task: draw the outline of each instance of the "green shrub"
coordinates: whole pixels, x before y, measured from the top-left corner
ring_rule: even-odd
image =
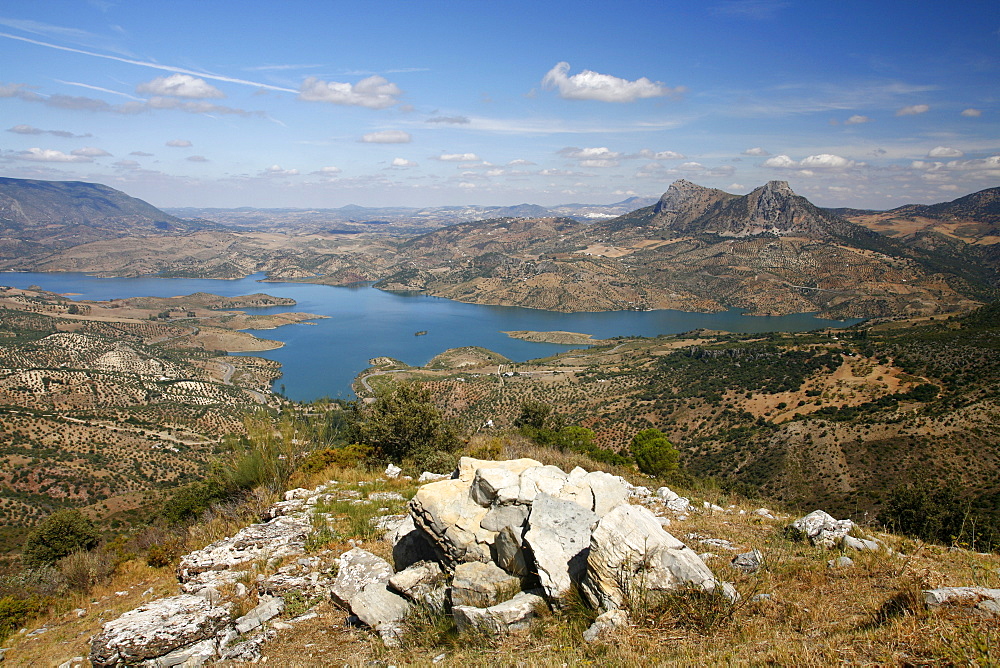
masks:
[[[22,547],[22,562],[29,567],[53,564],[61,558],[78,551],[92,549],[98,544],[99,534],[93,522],[77,510],[63,510],[52,514],[44,520],[28,534]]]
[[[92,587],[109,579],[115,569],[115,561],[113,555],[102,550],[74,552],[60,559],[57,565],[69,587],[75,591],[88,592]]]
[[[48,607],[49,601],[44,597],[34,596],[24,599],[17,598],[13,596],[4,596],[0,601],[0,641],[6,639],[9,635],[22,626],[30,619],[42,613]]]
[[[356,403],[349,417],[349,434],[354,441],[370,446],[374,449],[372,458],[378,461],[400,462],[408,458],[417,459],[428,456],[435,451],[452,452],[458,448],[460,442],[451,425],[445,421],[440,411],[434,406],[428,389],[415,384],[394,384],[377,389],[374,402],[368,404]]]
[[[633,438],[630,445],[630,451],[640,470],[648,475],[659,477],[670,474],[678,468],[678,451],[662,432],[657,429],[647,429],[637,433]]]
[[[344,468],[355,467],[371,455],[374,449],[370,446],[356,443],[343,446],[323,448],[310,452],[299,466],[298,471],[305,474],[317,473],[330,466],[338,466]]]

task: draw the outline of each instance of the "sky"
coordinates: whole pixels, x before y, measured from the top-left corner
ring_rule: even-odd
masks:
[[[0,177],[101,182],[161,207],[271,207],[410,206],[611,203],[633,196],[659,196],[678,178],[741,195],[771,180],[783,180],[818,205],[887,209],[909,203],[935,203],[1000,185],[1000,12],[995,1],[932,2],[749,0],[574,2],[481,1],[201,0],[38,0],[0,3]]]

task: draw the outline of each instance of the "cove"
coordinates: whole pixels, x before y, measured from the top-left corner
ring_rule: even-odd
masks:
[[[859,319],[844,321],[822,319],[806,313],[783,316],[745,316],[737,309],[711,314],[666,310],[638,312],[561,313],[522,308],[468,304],[422,294],[385,292],[364,284],[342,287],[300,283],[260,282],[261,274],[235,280],[155,278],[99,278],[80,273],[46,273],[0,272],[0,284],[24,289],[34,285],[56,293],[73,293],[71,299],[102,300],[143,296],[169,297],[202,291],[231,297],[261,292],[297,300],[295,306],[246,310],[255,313],[294,311],[330,316],[310,324],[290,325],[271,330],[253,331],[258,336],[284,342],[284,348],[256,354],[282,363],[283,376],[274,385],[292,400],[309,401],[323,396],[352,399],[351,381],[376,356],[389,356],[412,365],[422,365],[446,349],[464,346],[482,346],[518,362],[551,355],[580,346],[528,342],[510,338],[502,331],[569,331],[590,334],[597,338],[674,334],[700,328],[742,333],[806,330],[854,325]]]

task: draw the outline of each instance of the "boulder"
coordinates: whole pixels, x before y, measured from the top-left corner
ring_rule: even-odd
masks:
[[[446,575],[438,563],[431,561],[420,561],[393,575],[389,580],[389,586],[417,605],[423,605],[437,612],[443,612],[445,608],[447,585]]]
[[[457,565],[451,585],[451,606],[468,606],[484,608],[509,600],[520,591],[521,582],[519,578],[509,574],[493,563],[470,562]]]
[[[606,641],[615,629],[625,626],[628,622],[628,615],[623,609],[611,609],[599,615],[592,624],[583,634],[583,639],[587,642],[595,642]]]
[[[383,625],[393,625],[403,620],[410,608],[408,601],[400,595],[388,589],[386,582],[372,582],[350,599],[350,611],[364,623],[371,628],[376,629]]]
[[[498,533],[495,541],[496,563],[508,573],[524,578],[530,573],[528,563],[531,559],[525,554],[522,527],[516,529],[510,526],[506,526]]]
[[[481,506],[490,507],[497,497],[498,491],[519,485],[519,475],[505,468],[478,468],[475,473],[470,490],[473,500]]]
[[[641,506],[624,505],[616,508],[599,521],[592,534],[586,572],[581,589],[592,606],[605,610],[625,607],[641,599],[654,598],[669,590],[687,586],[701,587],[707,591],[715,590],[716,581],[711,571],[696,553],[663,529],[652,512]]]
[[[757,572],[762,566],[764,562],[763,554],[758,549],[753,549],[751,552],[743,553],[736,556],[731,560],[731,565],[735,568],[745,573],[750,574]]]
[[[434,542],[425,532],[417,527],[412,515],[407,515],[397,527],[386,534],[385,539],[393,545],[392,552],[393,562],[396,570],[402,570],[419,561],[441,559],[441,553],[435,549]]]
[[[435,546],[443,555],[448,567],[467,561],[490,561],[492,548],[497,533],[482,528],[481,523],[488,511],[471,498],[469,491],[474,472],[468,480],[452,479],[429,483],[420,488],[408,505],[416,526],[426,532]]]
[[[103,629],[92,641],[90,659],[93,665],[102,667],[136,663],[156,658],[203,641],[210,641],[214,651],[216,635],[230,624],[229,606],[212,607],[204,598],[186,594],[157,600],[125,613],[120,617],[104,624]]]
[[[585,474],[584,483],[591,488],[592,504],[590,508],[598,517],[602,517],[615,508],[626,503],[629,496],[629,491],[622,483],[620,478],[602,471],[596,471]]]
[[[526,522],[530,508],[529,506],[519,505],[499,505],[491,508],[484,517],[481,523],[481,527],[489,531],[499,532],[505,527],[510,527],[518,531],[522,530]]]
[[[1000,589],[994,589],[982,587],[945,587],[923,591],[925,604],[932,609],[945,605],[953,605],[967,607],[981,615],[991,617],[1000,617]]]
[[[534,467],[542,466],[541,462],[528,458],[524,458],[515,460],[497,461],[476,459],[471,457],[461,457],[459,461],[458,472],[457,478],[467,483],[471,483],[474,479],[476,470],[483,468],[502,468],[518,475],[526,469]]]
[[[541,490],[533,502],[528,520],[528,529],[524,536],[525,543],[530,547],[541,585],[550,600],[560,599],[568,593],[574,583],[579,583],[587,570],[587,558],[590,548],[591,530],[599,519],[596,514],[572,501],[556,498]]]
[[[822,510],[817,510],[796,520],[785,529],[786,535],[793,540],[808,540],[811,544],[828,549],[836,548],[854,525],[851,520],[837,520]]]
[[[353,598],[360,593],[369,585],[375,583],[387,583],[393,574],[392,566],[385,560],[361,548],[355,547],[339,557],[337,576],[331,589],[334,599],[345,605],[350,605]]]
[[[245,634],[261,626],[266,622],[280,614],[284,608],[284,599],[277,597],[269,597],[260,602],[256,607],[235,621],[235,629],[240,634]]]
[[[456,627],[460,633],[472,630],[477,630],[496,636],[503,635],[511,631],[527,629],[532,621],[545,607],[545,601],[539,594],[528,592],[521,592],[509,600],[486,608],[467,606],[456,606],[452,611]]]
[[[881,547],[877,541],[857,538],[846,534],[841,541],[841,547],[845,549],[853,549],[859,551],[878,551]]]

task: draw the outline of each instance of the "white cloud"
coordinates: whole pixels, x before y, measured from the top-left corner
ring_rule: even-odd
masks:
[[[403,92],[394,84],[380,76],[374,75],[361,80],[355,84],[332,82],[326,82],[314,77],[308,77],[301,85],[299,99],[306,101],[326,102],[339,105],[358,106],[374,109],[382,109],[398,104],[397,97]]]
[[[546,89],[557,89],[563,99],[590,100],[624,103],[643,98],[651,98],[683,93],[686,89],[682,87],[672,89],[659,82],[654,82],[645,77],[632,81],[606,74],[600,74],[589,69],[568,77],[570,66],[568,62],[559,62],[543,77],[542,86]]]
[[[843,170],[864,165],[864,163],[859,163],[834,154],[820,154],[808,156],[800,161],[796,161],[786,155],[782,154],[767,159],[761,164],[766,167],[785,169],[802,169],[805,175],[812,175],[814,170]]]
[[[408,132],[397,130],[384,130],[365,134],[360,141],[364,143],[373,143],[394,144],[411,143],[412,137]]]
[[[458,185],[459,188],[466,189],[472,189],[476,188],[476,184],[468,182],[460,182]]]
[[[221,98],[226,97],[222,91],[208,83],[203,79],[186,74],[175,74],[164,77],[157,77],[148,82],[140,83],[136,88],[136,92],[150,95],[165,96],[193,99]]]
[[[635,157],[657,160],[667,160],[684,159],[686,156],[680,153],[673,151],[664,151],[654,152],[648,149],[641,149]]]
[[[917,169],[932,171],[959,171],[963,172],[974,171],[987,171],[1000,178],[1000,154],[983,159],[955,160],[944,162],[915,161],[910,165]]]
[[[612,151],[606,147],[587,147],[583,148],[571,147],[567,147],[556,152],[560,155],[568,158],[580,160],[589,159],[617,159],[622,157],[621,153]]]
[[[140,163],[134,160],[121,160],[113,164],[113,166],[121,169],[132,170],[137,170],[141,168]]]
[[[262,175],[267,176],[295,176],[299,175],[299,170],[295,169],[283,169],[279,164],[275,164],[263,170]]]
[[[57,150],[34,148],[13,155],[14,159],[35,162],[58,162],[63,163],[86,162],[93,162],[93,158],[85,155],[70,155]]]
[[[325,166],[313,174],[326,175],[333,175],[338,174],[342,172],[341,168],[334,166]]]
[[[764,167],[783,168],[793,168],[798,167],[798,163],[786,155],[780,154],[769,158],[762,163]]]
[[[435,159],[447,162],[466,162],[479,161],[481,160],[477,154],[473,153],[456,153],[454,154],[441,154],[440,156],[436,156]]]
[[[855,162],[839,156],[831,154],[819,154],[806,157],[799,163],[801,167],[811,169],[845,169],[855,166]]]
[[[186,160],[192,162],[203,163],[210,162],[205,156],[198,155],[187,156]]]
[[[856,114],[849,117],[844,123],[847,124],[862,124],[866,123],[871,122],[872,119],[866,116]]]
[[[901,108],[897,111],[895,115],[898,116],[919,115],[929,111],[930,107],[925,104],[921,104],[917,105],[912,105]]]
[[[958,158],[964,156],[964,152],[956,148],[941,146],[937,146],[929,151],[927,155],[930,158]]]
[[[531,161],[524,159],[516,159],[507,163],[507,166],[533,166],[537,164]]]
[[[393,159],[392,164],[391,162],[392,167],[405,168],[415,167],[418,163],[399,157]]]
[[[174,140],[170,140],[165,143],[166,146],[170,147],[185,148],[193,146],[192,142],[188,140],[176,139]]]
[[[25,135],[35,135],[46,134],[66,138],[85,138],[93,136],[89,133],[81,135],[77,135],[71,132],[62,130],[45,130],[34,127],[30,125],[20,124],[6,130],[9,132]]]
[[[747,149],[742,152],[742,155],[753,156],[768,156],[771,154],[761,147],[753,147]]]
[[[679,169],[685,171],[701,171],[705,169],[703,164],[696,162],[692,161],[683,163],[679,166]]]
[[[130,155],[142,157],[151,157],[154,155],[153,154],[141,151],[134,151],[130,153]]]
[[[607,168],[616,167],[620,164],[618,160],[608,159],[587,159],[579,161],[579,166],[587,168]]]
[[[967,108],[961,112],[961,115],[967,117],[979,117],[983,114],[982,110],[973,108]]]
[[[102,149],[95,147],[84,147],[82,148],[73,150],[71,153],[76,156],[83,156],[92,158],[97,157],[111,156],[110,153]]]

